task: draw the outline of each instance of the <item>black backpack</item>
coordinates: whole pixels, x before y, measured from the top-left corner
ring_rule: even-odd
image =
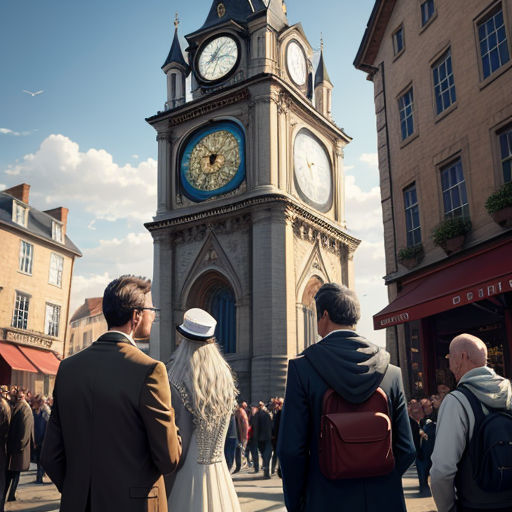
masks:
[[[499,409],[494,409],[487,407],[489,414],[484,414],[481,403],[468,387],[461,385],[456,389],[464,394],[470,403],[475,419],[475,423],[472,438],[467,449],[473,469],[473,477],[478,486],[484,491],[493,492],[512,491],[512,412]]]

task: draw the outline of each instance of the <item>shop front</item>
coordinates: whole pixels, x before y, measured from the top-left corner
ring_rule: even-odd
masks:
[[[42,347],[50,341],[35,334],[22,334],[13,329],[3,329],[3,336],[0,340],[0,385],[16,385],[31,391],[33,395],[38,394],[48,395],[52,392],[57,371],[61,360],[50,350]]]
[[[374,328],[379,329],[395,326],[401,357],[400,364],[403,369],[406,364],[407,388],[411,397],[419,397],[429,395],[439,391],[439,385],[453,389],[455,383],[446,358],[451,340],[458,334],[467,333],[477,336],[486,343],[488,350],[488,364],[498,373],[508,378],[512,377],[512,240],[505,240],[475,252],[447,261],[442,265],[403,281],[396,299],[374,317]]]

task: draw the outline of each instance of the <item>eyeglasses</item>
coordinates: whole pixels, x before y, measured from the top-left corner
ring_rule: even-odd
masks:
[[[155,321],[158,321],[160,318],[160,309],[155,307],[141,307],[143,308],[138,308],[140,311],[145,310],[152,311],[155,315]]]

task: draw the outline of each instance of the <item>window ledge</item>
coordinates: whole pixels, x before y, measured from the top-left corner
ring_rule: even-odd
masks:
[[[400,58],[405,52],[405,44],[404,46],[399,52],[394,55],[392,62],[394,62]]]
[[[415,132],[405,139],[400,141],[400,149],[402,149],[417,138],[419,137],[419,131],[415,131]]]
[[[62,285],[63,284],[59,285],[55,283],[53,283],[49,281],[48,284],[55,287],[59,289],[62,289]]]
[[[436,123],[442,120],[457,108],[458,103],[456,102],[449,107],[439,114],[436,115],[434,121]]]
[[[17,272],[23,275],[32,277],[33,274],[31,273],[25,272],[21,270],[17,270]]]
[[[419,34],[422,34],[433,22],[437,17],[437,8],[434,13],[428,21],[422,26],[421,27],[419,31]]]
[[[479,85],[480,90],[482,90],[488,86],[491,83],[498,78],[512,67],[512,58],[510,58],[508,62],[495,71],[490,75],[486,78],[482,80],[481,81]]]

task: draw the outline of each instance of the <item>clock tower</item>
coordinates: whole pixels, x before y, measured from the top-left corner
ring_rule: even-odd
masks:
[[[146,224],[154,239],[154,301],[162,310],[160,323],[154,326],[150,346],[151,355],[167,362],[176,345],[175,327],[187,309],[198,306],[209,311],[218,321],[216,336],[225,357],[237,375],[241,398],[253,401],[284,394],[287,361],[317,340],[314,295],[322,283],[333,281],[353,286],[353,254],[360,241],[347,234],[344,213],[343,147],[352,139],[330,119],[331,86],[322,54],[320,71],[313,66],[314,52],[300,24],[289,26],[283,0],[214,0],[203,26],[186,37],[188,45],[185,58],[176,33],[163,70],[168,74],[180,71],[182,77],[191,72],[191,90],[183,102],[169,94],[164,110],[147,119],[157,132],[158,150],[158,205],[154,220]]]

